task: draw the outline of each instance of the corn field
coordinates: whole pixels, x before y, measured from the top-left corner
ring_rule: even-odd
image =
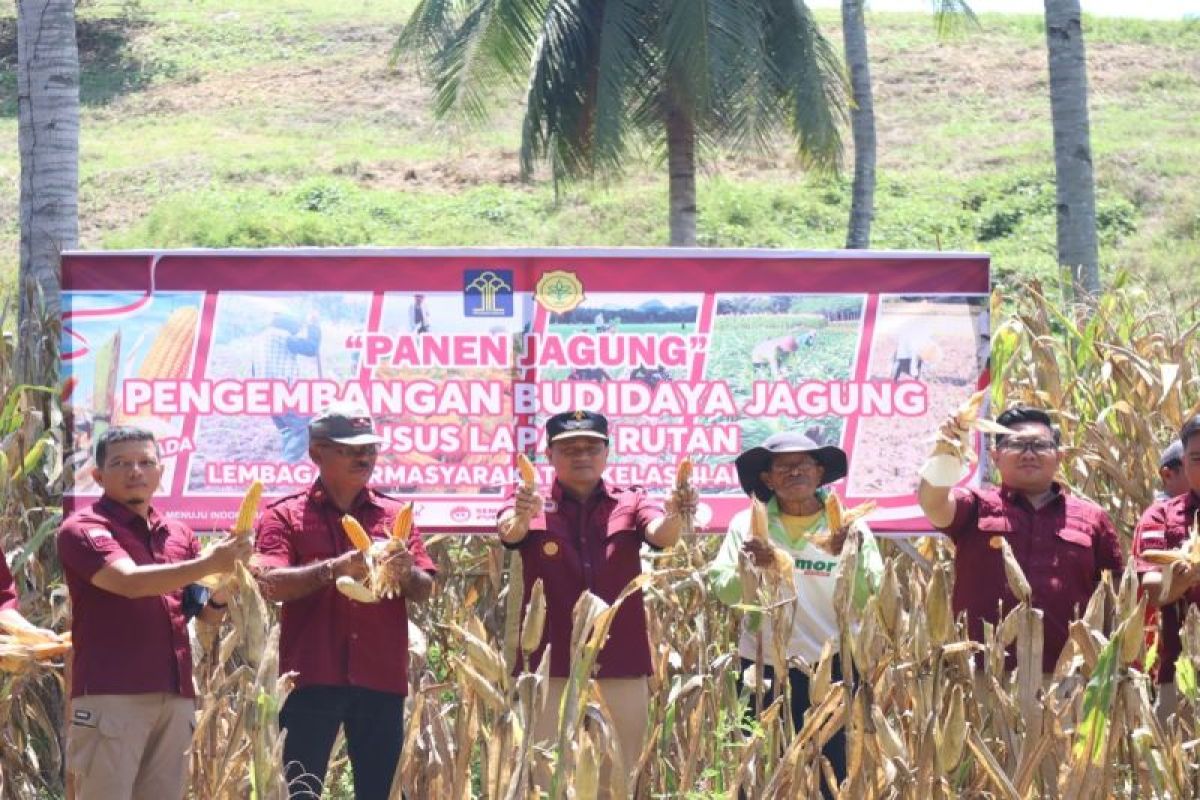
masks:
[[[1131,571],[1101,585],[1076,623],[1052,676],[1042,675],[1042,615],[1023,601],[978,643],[965,639],[965,624],[951,614],[952,563],[946,543],[929,543],[920,559],[884,543],[885,569],[880,589],[860,609],[851,602],[848,581],[839,580],[840,636],[811,669],[811,710],[794,733],[786,691],[754,722],[742,718],[747,698],[737,690],[736,615],[710,595],[703,571],[720,540],[701,535],[653,558],[653,568],[626,590],[645,592],[654,664],[646,746],[638,756],[634,783],[601,785],[602,764],[615,748],[614,727],[588,676],[615,610],[588,594],[574,608],[573,673],[560,709],[545,703],[545,674],[510,674],[519,652],[536,645],[545,616],[536,599],[522,615],[520,561],[491,538],[445,536],[428,541],[440,572],[435,596],[412,614],[427,641],[414,649],[404,749],[392,796],[518,800],[539,796],[531,778],[539,768],[551,776],[552,797],[815,797],[833,776],[820,748],[839,728],[847,729],[848,776],[838,795],[844,798],[1187,798],[1200,796],[1200,688],[1200,613],[1189,611],[1178,673],[1182,712],[1165,728],[1155,716],[1147,665],[1144,606]],[[1138,514],[1152,501],[1158,453],[1189,414],[1200,412],[1200,316],[1195,305],[1178,308],[1120,280],[1091,310],[1063,309],[1036,284],[1018,292],[993,334],[993,409],[1023,400],[1057,411],[1067,451],[1063,480],[1106,508],[1128,545]],[[278,625],[248,575],[241,574],[226,624],[196,631],[197,678],[203,699],[192,751],[191,792],[197,798],[285,797],[276,716],[290,686],[278,673]],[[22,589],[23,609],[36,623],[64,627],[66,616],[61,575],[52,548],[61,480],[61,422],[50,400],[59,390],[11,385],[11,340],[0,351],[0,380],[6,388],[0,427],[0,476],[5,512],[5,549]],[[62,790],[63,669],[39,668],[2,676],[6,749],[0,759],[0,793],[5,797],[61,796]],[[530,741],[535,718],[548,713],[558,719],[554,741]],[[336,755],[330,773],[331,797],[344,797],[345,755]],[[768,624],[780,624],[788,609],[759,597]],[[1015,560],[1008,577],[1015,597],[1029,597]],[[848,680],[830,679],[835,654]],[[1009,647],[1018,655],[1015,670],[1003,669]],[[857,559],[857,542],[850,536],[845,559]]]

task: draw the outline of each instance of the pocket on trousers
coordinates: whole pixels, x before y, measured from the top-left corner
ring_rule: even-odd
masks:
[[[80,708],[72,710],[71,723],[69,727],[66,758],[67,770],[81,779],[86,778],[93,766],[97,753],[106,740],[120,739],[124,731],[124,725],[118,721],[102,715],[98,711]]]

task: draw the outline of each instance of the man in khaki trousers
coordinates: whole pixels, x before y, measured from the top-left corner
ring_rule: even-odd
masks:
[[[104,493],[99,501],[65,519],[58,535],[58,548],[72,601],[73,662],[66,765],[76,800],[174,800],[183,796],[186,776],[186,756],[195,722],[196,695],[192,679],[192,658],[184,609],[184,588],[209,574],[227,572],[250,557],[251,542],[230,536],[202,557],[196,535],[182,522],[161,516],[150,504],[163,472],[154,435],[137,427],[108,428],[97,444],[93,477]],[[224,595],[214,592],[199,616],[207,622],[218,623],[224,613]]]

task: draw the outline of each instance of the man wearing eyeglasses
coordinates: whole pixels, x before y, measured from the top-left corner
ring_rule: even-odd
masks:
[[[160,515],[150,504],[164,472],[153,433],[134,427],[111,427],[97,442],[92,476],[103,493],[99,501],[74,513],[64,522],[56,539],[72,604],[73,673],[66,762],[77,800],[108,800],[181,798],[186,780],[186,751],[190,744],[196,706],[191,653],[184,606],[183,588],[209,574],[229,572],[250,557],[250,542],[227,536],[202,557],[196,535],[182,522]],[[217,590],[199,615],[214,624],[224,615],[225,597]]]
[[[952,598],[954,614],[966,612],[970,638],[982,642],[984,622],[996,625],[1017,602],[1006,581],[999,539],[1007,539],[1032,588],[1032,605],[1044,613],[1043,673],[1051,674],[1068,637],[1068,625],[1082,614],[1104,571],[1120,572],[1123,565],[1121,549],[1113,524],[1105,512],[1093,502],[1071,495],[1055,478],[1062,458],[1060,435],[1046,411],[1019,406],[1003,412],[996,421],[1014,433],[997,436],[990,455],[1000,476],[1000,487],[975,489],[934,486],[922,478],[918,491],[919,503],[930,522],[954,541],[955,583]],[[943,423],[942,432],[947,438],[958,438],[954,418]],[[1007,667],[1015,667],[1015,657],[1010,653]]]
[[[269,505],[259,521],[254,566],[264,597],[281,603],[280,671],[297,673],[295,685],[280,714],[280,725],[287,733],[282,757],[293,797],[320,797],[332,748],[340,728],[344,730],[357,800],[386,800],[403,742],[403,709],[408,687],[408,603],[428,600],[436,569],[414,527],[406,549],[389,558],[387,565],[402,588],[402,597],[361,604],[344,596],[334,588],[337,577],[364,578],[367,568],[363,555],[352,547],[340,523],[343,514],[353,516],[373,539],[386,539],[403,503],[368,488],[382,440],[365,408],[338,403],[326,409],[308,424],[309,454],[320,474],[310,488]]]
[[[521,552],[526,604],[535,581],[542,579],[546,600],[546,626],[541,643],[531,656],[529,670],[537,669],[546,647],[550,645],[550,688],[545,710],[538,718],[533,733],[534,741],[556,740],[559,701],[571,672],[572,612],[576,602],[586,589],[608,603],[614,602],[627,584],[641,573],[640,547],[645,543],[656,549],[670,548],[678,541],[686,515],[695,513],[697,499],[694,490],[676,490],[663,508],[639,487],[611,488],[603,478],[609,455],[608,423],[604,415],[580,409],[552,416],[546,423],[547,458],[555,474],[548,500],[533,489],[520,487],[498,518],[498,531],[503,545]],[[640,591],[626,599],[614,618],[607,642],[598,656],[595,678],[614,720],[624,770],[632,771],[641,752],[646,728],[649,697],[647,678],[652,672],[646,616]]]

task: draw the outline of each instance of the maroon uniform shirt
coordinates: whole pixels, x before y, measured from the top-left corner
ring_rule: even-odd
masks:
[[[10,571],[5,558],[0,554],[0,610],[15,609],[19,609],[18,598],[12,573]]]
[[[1053,499],[1037,510],[1022,494],[1005,487],[985,490],[955,490],[956,514],[950,525],[942,529],[955,544],[955,578],[952,601],[955,614],[966,611],[970,638],[982,642],[984,622],[999,624],[998,600],[1002,602],[1004,614],[1018,604],[1005,579],[1002,552],[991,545],[992,537],[1005,536],[1032,589],[1032,605],[1044,612],[1043,672],[1052,672],[1068,637],[1068,625],[1082,614],[1105,569],[1119,574],[1123,563],[1119,541],[1109,517],[1099,506],[1070,495],[1056,482]],[[1016,660],[1010,655],[1009,668]]]
[[[1200,499],[1194,491],[1157,502],[1143,513],[1136,530],[1132,547],[1135,558],[1135,567],[1140,575],[1149,572],[1160,572],[1163,567],[1142,560],[1141,555],[1147,549],[1179,549],[1188,538],[1193,521],[1200,512]],[[1171,683],[1174,679],[1176,662],[1181,652],[1180,627],[1186,615],[1188,605],[1200,603],[1200,587],[1193,587],[1172,604],[1161,608],[1160,627],[1158,683]]]
[[[540,646],[530,657],[535,669],[547,644],[551,645],[550,676],[569,677],[573,607],[585,589],[611,604],[631,580],[641,573],[640,551],[648,524],[664,514],[660,505],[650,499],[640,487],[608,489],[602,481],[583,503],[570,496],[556,480],[542,517],[532,519],[528,536],[513,547],[521,553],[524,578],[524,601],[527,605],[534,582],[541,578],[547,606],[546,626]],[[642,593],[638,592],[626,599],[614,618],[607,642],[598,656],[597,678],[635,677],[651,674],[651,659]]]
[[[192,530],[182,522],[161,516],[151,508],[147,520],[112,499],[102,498],[88,508],[80,510],[65,520],[57,536],[58,553],[64,568],[72,606],[73,675],[72,697],[100,694],[171,693],[190,698],[195,696],[192,674],[192,658],[187,627],[182,608],[182,590],[156,596],[129,599],[92,585],[91,578],[103,567],[128,556],[136,565],[169,564],[197,558],[200,546]]]
[[[403,597],[367,604],[353,602],[329,584],[302,598],[282,603],[280,651],[280,672],[297,672],[296,685],[354,686],[404,695],[408,687],[408,636],[406,602]],[[266,567],[295,567],[333,558],[353,548],[339,523],[343,515],[318,481],[305,491],[284,498],[270,505],[258,523],[256,564]],[[364,489],[355,500],[350,512],[374,540],[389,537],[391,523],[404,504],[373,490]],[[414,565],[433,575],[437,571],[426,551],[420,533],[414,527],[408,542]]]

